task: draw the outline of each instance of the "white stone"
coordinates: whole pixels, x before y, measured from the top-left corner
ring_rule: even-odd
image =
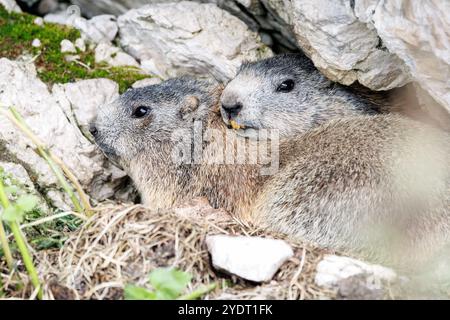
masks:
[[[33,23],[39,26],[43,26],[44,25],[44,21],[43,18],[39,17],[35,18],[33,22],[35,22]]]
[[[368,289],[380,289],[383,287],[383,283],[392,282],[398,277],[394,270],[378,265],[369,264],[352,258],[333,255],[327,255],[318,263],[316,270],[315,282],[318,286],[330,288],[338,286],[340,281],[354,276],[361,275],[366,277],[367,285]]]
[[[220,80],[226,80],[232,78],[241,64],[244,60],[254,60],[271,56],[272,52],[269,48],[263,45],[258,35],[250,30],[242,21],[214,5],[183,1],[178,3],[165,3],[149,5],[130,11],[118,18],[120,43],[124,50],[141,61],[142,68],[150,73],[155,74],[165,79],[187,73],[197,75],[211,75]]]
[[[16,1],[12,0],[0,0],[0,5],[3,5],[9,13],[10,12],[14,12],[18,13],[22,12],[20,8],[17,4]]]
[[[37,38],[33,40],[32,43],[32,47],[37,47],[35,48],[41,47],[42,43],[41,43],[40,39],[37,39]]]
[[[293,256],[293,249],[284,241],[258,237],[233,236],[223,235],[215,235],[213,236],[207,236],[206,241],[207,246],[212,258],[212,263],[215,268],[225,271],[251,281],[260,282],[270,281],[281,266],[285,262]]]
[[[106,62],[109,65],[118,67],[121,66],[131,66],[139,68],[140,66],[138,62],[131,56],[124,52],[120,49],[106,42],[102,42],[96,47],[95,52],[95,59],[96,63]]]
[[[61,52],[64,53],[76,53],[77,51],[75,45],[69,40],[66,39],[62,40],[60,44],[61,46]]]
[[[77,39],[76,39],[75,43],[75,47],[79,49],[81,52],[85,52],[86,50],[86,44],[84,39],[83,38],[79,38]]]
[[[153,78],[148,78],[136,81],[132,86],[134,88],[139,88],[148,86],[153,85],[159,84],[163,81],[160,78],[156,77],[151,77]]]
[[[96,43],[103,42],[110,42],[115,39],[118,31],[118,25],[117,27],[116,17],[109,15],[101,15],[88,20],[75,14],[68,15],[66,11],[62,12],[54,13],[45,16],[44,19],[47,22],[62,24],[71,26],[79,29],[86,38]]]

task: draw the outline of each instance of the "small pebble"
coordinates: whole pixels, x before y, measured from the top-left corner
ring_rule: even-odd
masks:
[[[36,38],[36,40],[35,38],[32,42],[32,47],[39,48],[37,47],[41,47],[42,44],[40,40]]]
[[[61,41],[61,52],[64,53],[76,53],[77,51],[75,45],[70,41],[66,39],[65,39]]]
[[[86,44],[84,40],[85,39],[79,38],[75,41],[75,45],[77,49],[78,48],[81,52],[85,52],[86,50]]]
[[[80,56],[78,55],[67,55],[66,54],[65,59],[67,62],[71,62],[75,61],[80,60]]]
[[[44,25],[44,21],[43,18],[39,17],[38,17],[34,19],[34,24],[35,24],[39,26],[43,26]]]

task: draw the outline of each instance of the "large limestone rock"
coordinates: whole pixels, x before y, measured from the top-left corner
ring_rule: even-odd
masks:
[[[71,0],[72,3],[79,6],[83,14],[89,17],[102,14],[107,14],[120,15],[125,13],[129,10],[139,8],[146,5],[151,4],[172,2],[180,2],[183,0],[169,0],[171,1],[163,0],[98,0],[94,1],[88,0]],[[248,14],[241,10],[240,6],[243,7],[252,14],[262,14],[263,9],[259,0],[192,0],[201,3],[212,3],[238,17],[250,26],[254,30],[258,29],[258,23]]]
[[[272,54],[271,50],[262,44],[258,35],[250,30],[242,21],[213,4],[202,4],[184,1],[179,3],[165,3],[150,5],[133,10],[118,18],[120,37],[120,43],[126,51],[141,61],[142,68],[147,71],[163,78],[173,77],[182,74],[211,75],[220,80],[227,80],[234,76],[238,68],[244,60],[253,60],[267,57]]]
[[[15,62],[2,58],[0,62],[0,103],[1,107],[12,106],[16,108],[33,131],[50,149],[54,154],[61,158],[76,175],[85,189],[96,199],[101,200],[114,194],[113,190],[118,180],[124,176],[118,169],[112,168],[101,153],[88,139],[78,127],[78,123],[85,126],[93,115],[97,106],[118,96],[118,88],[116,84],[104,79],[88,80],[66,85],[56,85],[52,93],[47,87],[37,76],[34,65],[30,63]],[[46,162],[38,155],[32,142],[27,138],[4,116],[0,116],[0,161],[6,161],[20,164],[27,170],[29,175],[34,177],[34,182],[54,206],[60,207],[64,203],[69,203],[62,192],[59,184]]]
[[[299,0],[295,1],[281,0],[261,0],[270,11],[287,25],[292,27],[298,44],[311,58],[316,66],[330,79],[347,85],[357,81],[373,90],[385,90],[401,86],[411,81],[416,82],[419,87],[439,104],[450,111],[450,35],[450,1],[366,0]]]
[[[332,80],[348,85],[356,81],[374,90],[385,90],[405,85],[409,80],[409,76],[406,68],[399,58],[385,49],[382,45],[376,31],[365,23],[359,20],[355,14],[351,0],[301,0],[295,1],[265,0],[266,4],[292,27],[298,44],[313,61],[317,68],[321,70],[326,76]]]
[[[373,26],[389,52],[397,55],[408,68],[410,74],[416,83],[436,101],[450,111],[450,1],[417,1],[395,0],[384,1],[366,0],[355,1],[355,10],[360,19]]]
[[[118,28],[115,16],[109,15],[100,15],[89,19],[79,16],[79,12],[64,11],[60,12],[47,14],[43,19],[47,22],[68,25],[80,30],[84,38],[96,43],[105,42],[110,42],[114,40],[118,32]]]

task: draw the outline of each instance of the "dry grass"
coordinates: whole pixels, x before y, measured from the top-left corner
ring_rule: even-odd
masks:
[[[183,207],[164,212],[155,212],[138,205],[120,205],[106,204],[97,209],[97,213],[84,224],[79,231],[72,233],[62,249],[37,252],[35,256],[39,274],[44,284],[44,298],[49,299],[122,299],[124,285],[131,283],[146,286],[149,272],[158,267],[173,266],[193,274],[190,290],[202,284],[218,283],[217,289],[204,298],[207,299],[315,299],[323,297],[333,297],[333,292],[328,292],[314,284],[315,267],[323,255],[322,251],[311,246],[290,242],[295,252],[295,256],[283,266],[270,283],[259,285],[217,272],[212,269],[204,240],[206,235],[217,234],[248,235],[262,235],[262,231],[245,225],[228,217],[225,212],[211,208],[201,200],[197,200]],[[33,297],[27,275],[19,271],[14,274],[1,274],[3,282],[7,288],[7,296],[21,298]],[[19,283],[25,284],[22,288]]]

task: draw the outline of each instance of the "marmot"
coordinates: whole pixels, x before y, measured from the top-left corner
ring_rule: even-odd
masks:
[[[242,160],[242,155],[229,145],[236,143],[247,143],[246,156],[251,155],[254,146],[261,141],[238,136],[222,121],[219,109],[221,87],[213,81],[202,81],[185,77],[166,81],[162,84],[127,91],[116,101],[101,108],[91,130],[98,144],[108,156],[119,162],[134,180],[146,204],[152,207],[163,208],[196,196],[206,196],[215,207],[223,207],[233,214],[241,217],[245,216],[256,223],[299,239],[311,241],[325,247],[372,256],[378,261],[400,264],[405,257],[423,259],[437,250],[446,242],[450,230],[449,203],[449,168],[450,142],[448,136],[437,130],[397,115],[358,116],[331,121],[312,130],[279,141],[279,170],[270,175],[260,175],[263,164]],[[213,138],[203,137],[199,145],[196,136],[212,129],[220,133]],[[193,132],[194,140],[179,144]],[[232,161],[224,163],[224,158],[230,154]]]
[[[247,135],[253,133],[252,129],[265,128],[274,128],[280,130],[280,135],[287,135],[301,133],[333,119],[337,119],[349,116],[366,115],[374,115],[388,113],[397,113],[408,114],[410,118],[422,119],[426,117],[425,113],[419,109],[418,103],[411,98],[411,93],[405,88],[396,89],[391,92],[375,92],[356,84],[351,87],[344,86],[329,80],[316,69],[311,60],[301,53],[293,53],[278,55],[267,59],[242,64],[236,76],[227,85],[221,97],[222,108],[221,110],[224,120],[228,125],[240,130],[241,134]]]

